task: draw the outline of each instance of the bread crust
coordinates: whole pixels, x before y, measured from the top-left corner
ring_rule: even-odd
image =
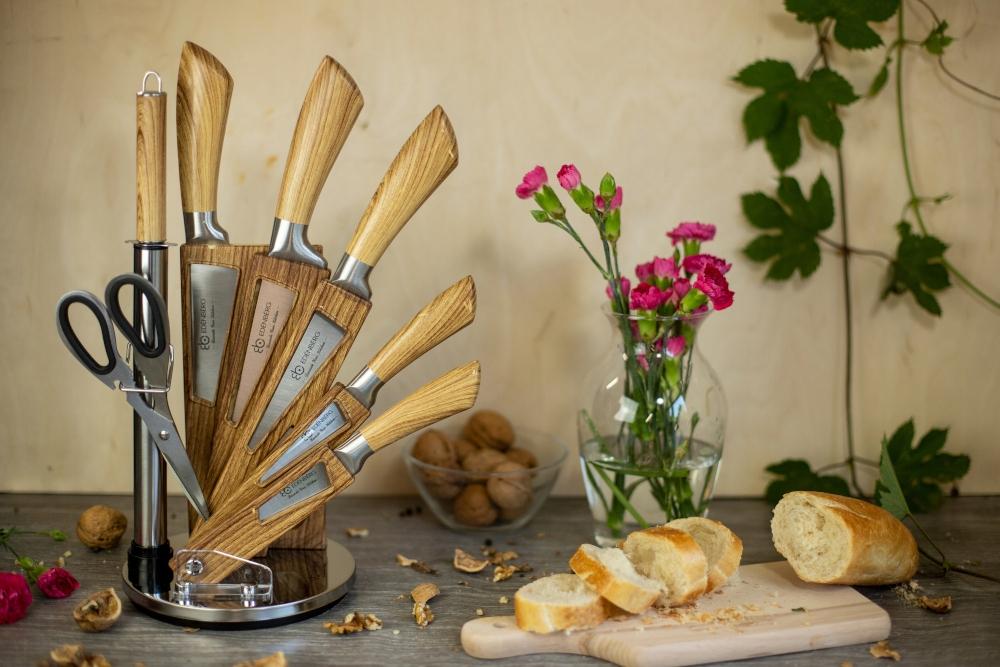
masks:
[[[661,540],[673,545],[677,559],[684,575],[686,585],[681,589],[673,588],[660,595],[656,606],[680,606],[691,602],[706,592],[707,584],[707,560],[701,549],[692,537],[683,531],[663,525],[652,527],[631,533],[624,542],[625,551],[641,574],[657,579],[655,575],[644,571],[629,552],[630,544],[645,537]]]
[[[618,576],[600,560],[587,553],[581,545],[569,561],[570,568],[593,589],[604,598],[617,607],[634,614],[641,613],[650,607],[659,596],[659,591],[651,591],[643,588],[632,582]]]
[[[814,583],[860,585],[883,585],[900,583],[911,579],[917,570],[919,558],[916,541],[904,524],[884,509],[862,500],[820,492],[798,491],[786,494],[775,508],[771,523],[773,543],[777,551],[787,558],[798,576],[804,581]],[[846,550],[848,557],[842,560],[835,572],[828,576],[820,576],[809,570],[807,565],[796,560],[789,542],[794,537],[780,533],[778,526],[780,516],[797,504],[805,504],[819,511],[827,520],[839,522],[845,529],[848,541]]]
[[[520,629],[541,634],[565,630],[576,630],[594,627],[604,622],[608,617],[609,604],[596,593],[590,604],[572,604],[545,602],[530,600],[521,592],[526,586],[518,590],[514,597],[514,607],[516,624]],[[553,577],[577,575],[549,575]],[[532,583],[542,582],[545,578]]]
[[[708,569],[708,581],[705,594],[723,586],[728,579],[739,567],[743,551],[743,544],[740,538],[721,522],[701,517],[690,517],[672,521],[665,525],[687,532],[690,532],[692,526],[698,526],[722,536],[726,543],[726,547],[715,563],[710,563]]]

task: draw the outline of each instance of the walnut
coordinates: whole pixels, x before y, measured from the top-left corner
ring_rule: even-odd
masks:
[[[457,467],[458,461],[453,445],[443,433],[432,428],[422,433],[417,440],[412,451],[412,456],[418,460],[431,465],[452,468]]]
[[[930,597],[926,595],[921,595],[917,601],[919,606],[935,613],[942,614],[950,612],[952,608],[952,600],[951,596],[935,597]]]
[[[101,654],[88,654],[82,645],[74,644],[66,644],[50,651],[49,657],[56,667],[111,667],[111,663]]]
[[[439,594],[440,590],[436,584],[427,582],[416,585],[412,590],[410,595],[414,602],[419,603],[425,603]]]
[[[885,658],[894,661],[901,661],[901,654],[891,646],[887,640],[882,640],[869,647],[869,651],[872,656],[876,658]]]
[[[383,623],[381,619],[373,614],[367,614],[359,612],[351,612],[346,615],[343,623],[330,622],[324,623],[324,628],[330,631],[334,635],[350,634],[364,631],[376,631],[382,629]]]
[[[233,667],[287,667],[288,663],[286,658],[283,652],[279,652],[254,660],[242,661],[233,665]]]
[[[422,628],[430,624],[434,619],[434,615],[429,605],[425,602],[414,602],[412,614],[417,625]]]
[[[110,549],[117,546],[127,527],[127,520],[124,514],[116,509],[103,505],[95,505],[84,511],[79,518],[76,527],[76,534],[82,543],[93,550]]]
[[[526,513],[530,506],[530,498],[524,505],[510,508],[500,508],[500,512],[499,516],[501,521],[508,522],[514,521],[522,517]]]
[[[453,566],[456,570],[469,573],[477,573],[483,570],[490,562],[485,559],[481,560],[476,558],[470,554],[459,548],[456,548],[454,553]]]
[[[466,457],[479,450],[479,447],[475,444],[463,438],[456,439],[453,444],[457,458],[460,464]]]
[[[113,626],[121,616],[122,608],[121,601],[113,588],[107,588],[91,595],[78,605],[73,612],[73,617],[79,627],[88,632],[101,632]]]
[[[530,474],[522,464],[511,461],[507,461],[496,466],[493,470],[494,475],[487,480],[487,489],[491,500],[500,507],[506,509],[522,508],[530,502],[532,495],[530,480]],[[500,477],[499,473],[506,473]]]
[[[469,472],[480,474],[490,473],[496,466],[507,461],[506,457],[500,452],[494,449],[484,448],[467,456],[462,465],[463,469]]]
[[[488,447],[502,451],[509,449],[515,440],[515,435],[511,424],[507,418],[494,410],[481,410],[472,415],[463,429],[462,434],[469,441],[481,447]]]
[[[528,450],[516,447],[511,447],[505,454],[509,460],[519,463],[527,468],[534,468],[538,466],[538,461],[534,454]]]
[[[440,470],[421,469],[420,473],[427,490],[433,497],[444,500],[449,500],[457,496],[464,487],[463,475],[459,472],[451,473]],[[444,467],[460,470],[459,465],[455,463]]]
[[[493,582],[500,582],[509,579],[518,571],[518,567],[514,565],[499,565],[494,568]]]
[[[490,500],[485,485],[477,483],[468,485],[458,496],[454,502],[454,516],[457,521],[465,525],[482,527],[491,525],[496,521],[498,514],[497,509]]]

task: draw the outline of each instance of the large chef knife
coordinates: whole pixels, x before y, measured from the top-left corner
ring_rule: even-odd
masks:
[[[304,307],[288,321],[284,343],[274,355],[232,438],[227,443],[221,430],[213,446],[212,470],[221,475],[223,467],[240,468],[240,459],[258,461],[269,454],[284,432],[299,425],[304,416],[330,388],[370,308],[369,273],[389,244],[420,206],[457,164],[457,146],[449,119],[440,107],[435,107],[412,133],[395,158],[371,200],[339,265],[330,280],[322,282],[305,301]],[[265,436],[283,415],[283,431],[268,440]],[[253,468],[247,464],[242,466],[244,474]]]
[[[212,54],[194,43],[186,42],[182,49],[178,74],[176,121],[180,187],[186,242],[180,247],[186,431],[186,446],[189,457],[205,492],[210,492],[213,485],[209,470],[212,438],[214,434],[216,398],[223,351],[227,342],[234,302],[241,276],[254,255],[267,251],[267,246],[230,245],[227,232],[220,226],[217,211],[217,194],[220,160],[233,85],[229,72]]]
[[[447,417],[468,409],[475,403],[480,382],[480,364],[474,361],[453,370],[425,385],[366,425],[345,443],[335,449],[327,446],[317,446],[293,463],[277,478],[262,486],[250,480],[193,533],[184,550],[177,553],[171,563],[173,570],[193,556],[187,551],[196,550],[200,564],[188,570],[201,572],[199,582],[216,583],[242,565],[241,561],[229,558],[225,554],[247,559],[253,556],[353,482],[368,456],[403,437]],[[255,480],[264,470],[255,472]]]
[[[236,492],[254,470],[267,459],[270,463],[260,482],[267,482],[293,461],[323,441],[335,448],[367,418],[380,388],[411,363],[473,321],[476,307],[475,285],[471,276],[467,276],[445,290],[419,312],[382,347],[346,387],[338,383],[323,396],[311,413],[305,415],[302,426],[274,448],[276,457],[264,453],[263,448],[237,450],[215,485],[215,494],[210,497],[210,506],[221,506],[229,495]]]
[[[215,447],[223,431],[232,430],[241,417],[269,358],[280,343],[282,331],[292,314],[304,304],[303,296],[330,275],[325,260],[308,242],[306,232],[322,187],[364,103],[360,92],[350,75],[330,57],[325,57],[314,75],[299,115],[289,152],[279,195],[271,241],[267,254],[255,256],[238,291],[230,335],[234,343],[225,349],[219,391],[221,406],[217,413],[217,432],[213,447],[211,470],[215,477],[217,461]]]

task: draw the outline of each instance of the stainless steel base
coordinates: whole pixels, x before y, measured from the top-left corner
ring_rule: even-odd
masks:
[[[266,563],[274,573],[274,602],[269,605],[250,607],[228,606],[210,607],[179,604],[159,596],[148,595],[138,590],[128,581],[127,564],[122,567],[122,578],[125,591],[130,600],[144,612],[166,622],[188,626],[217,629],[250,629],[280,625],[303,619],[320,613],[336,603],[348,593],[355,579],[356,564],[347,548],[329,539],[325,550],[271,549],[261,561]],[[186,536],[173,536],[170,541],[175,551],[186,542]]]

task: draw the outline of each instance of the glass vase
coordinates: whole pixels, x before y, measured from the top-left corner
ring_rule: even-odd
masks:
[[[584,382],[595,389],[591,406],[579,412],[578,425],[581,465],[597,543],[603,546],[613,545],[633,530],[684,517],[706,515],[713,495],[722,454],[727,414],[726,398],[717,376],[698,350],[697,335],[709,312],[673,317],[623,315],[604,310],[614,333],[604,358],[589,371]]]

